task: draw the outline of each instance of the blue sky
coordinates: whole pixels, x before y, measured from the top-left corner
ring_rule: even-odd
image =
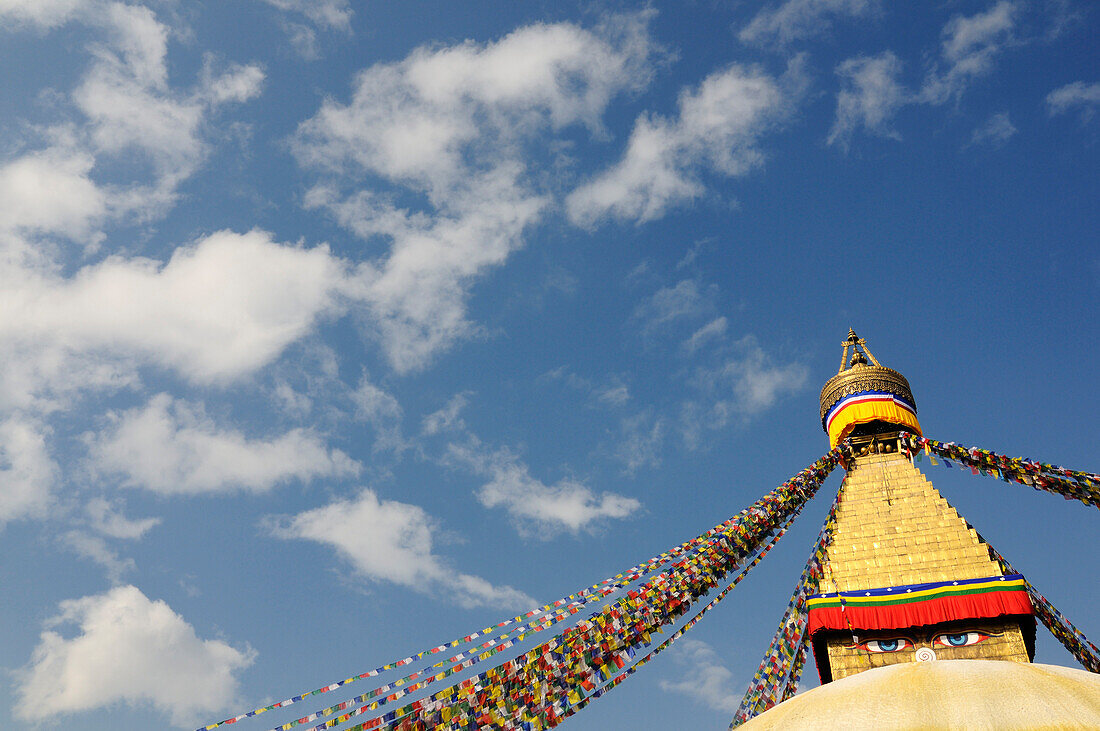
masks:
[[[0,348],[0,668],[0,727],[188,728],[362,672],[588,585],[695,535],[731,515],[827,451],[817,414],[819,386],[835,372],[848,326],[911,381],[926,436],[1096,470],[1099,87],[1096,8],[1067,0],[949,1],[900,9],[875,0],[788,0],[784,2],[464,2],[0,0]],[[823,495],[762,565],[674,649],[569,723],[573,728],[723,728],[769,640],[828,507]],[[1100,634],[1095,514],[1058,497],[921,465],[959,511],[1086,633]],[[1068,665],[1074,661],[1040,628],[1037,660]]]

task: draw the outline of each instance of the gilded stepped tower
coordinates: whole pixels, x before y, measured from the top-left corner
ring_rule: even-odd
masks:
[[[877,667],[930,659],[992,659],[1030,662],[1034,652],[1035,624],[1021,578],[1005,575],[982,540],[897,448],[898,431],[921,432],[909,382],[898,372],[880,365],[853,330],[844,344],[841,369],[821,390],[821,419],[832,445],[848,438],[856,451],[841,489],[832,542],[827,548],[819,594],[810,600],[810,629],[816,662],[823,683]]]

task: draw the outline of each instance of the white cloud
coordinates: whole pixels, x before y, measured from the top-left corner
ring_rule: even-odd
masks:
[[[107,44],[93,47],[94,60],[86,76],[73,95],[73,100],[89,121],[91,138],[97,153],[118,156],[142,152],[154,168],[156,179],[151,190],[131,192],[134,207],[171,202],[176,186],[194,172],[205,154],[206,146],[200,135],[201,124],[213,108],[228,101],[242,101],[258,94],[263,75],[258,67],[235,65],[219,77],[212,75],[207,64],[204,82],[196,94],[180,94],[168,85],[167,50],[168,28],[158,21],[151,9],[120,3],[110,3],[89,16],[89,22],[105,25],[110,39]]]
[[[696,448],[703,430],[724,428],[734,417],[748,418],[769,408],[784,395],[795,392],[804,387],[808,377],[808,369],[801,363],[778,363],[758,345],[756,338],[750,335],[735,343],[733,356],[727,356],[716,365],[697,368],[692,384],[698,392],[697,399],[683,403],[682,420],[683,436],[689,448]]]
[[[531,476],[528,467],[507,449],[487,450],[473,437],[467,444],[463,445],[452,443],[448,448],[448,457],[454,462],[465,465],[490,479],[476,493],[480,502],[488,508],[503,507],[515,520],[518,529],[525,535],[545,537],[563,528],[575,532],[608,518],[626,518],[642,506],[636,499],[609,492],[597,495],[585,485],[573,479],[563,479],[550,486]]]
[[[0,21],[7,19],[20,23],[32,24],[44,28],[50,28],[59,25],[75,15],[79,11],[91,5],[90,0],[0,0]]]
[[[1050,115],[1053,116],[1066,113],[1080,108],[1083,120],[1090,119],[1100,105],[1100,81],[1089,84],[1081,81],[1077,81],[1058,88],[1048,94],[1046,101]]]
[[[661,463],[660,450],[664,440],[665,424],[663,418],[655,418],[650,411],[644,411],[634,416],[625,418],[620,423],[620,431],[618,444],[613,455],[623,464],[626,472],[632,474],[644,467],[657,467]]]
[[[539,220],[550,199],[534,182],[527,147],[553,137],[556,131],[578,124],[599,132],[601,116],[612,96],[645,85],[650,75],[648,60],[654,52],[646,25],[650,13],[617,17],[591,31],[569,24],[538,24],[518,29],[496,43],[417,49],[400,63],[375,65],[358,74],[350,103],[326,101],[316,115],[301,125],[294,148],[301,163],[327,176],[306,195],[307,206],[329,210],[337,221],[364,239],[380,238],[391,242],[388,254],[361,265],[358,297],[370,311],[374,331],[395,370],[406,371],[424,366],[433,355],[476,329],[466,319],[466,300],[473,283],[487,270],[504,262],[523,242],[524,231]],[[392,200],[369,190],[380,179],[414,193],[424,203],[416,210],[397,208]]]
[[[104,568],[111,583],[118,584],[123,574],[136,568],[136,564],[132,558],[121,559],[116,552],[111,549],[102,537],[93,535],[78,531],[68,531],[62,538],[64,543],[78,555],[94,562]]]
[[[191,494],[241,489],[259,492],[290,480],[306,481],[322,477],[339,478],[357,474],[359,465],[339,450],[328,450],[317,435],[307,430],[295,429],[269,440],[249,439],[236,430],[221,429],[196,406],[159,394],[143,408],[109,415],[110,427],[89,440],[92,458],[101,470],[124,475],[124,484],[166,494]]]
[[[102,498],[92,498],[86,506],[86,512],[89,516],[91,527],[99,533],[117,539],[138,539],[151,529],[161,523],[161,519],[156,517],[132,520],[123,515],[117,504],[108,501]]]
[[[193,627],[161,600],[150,600],[135,586],[121,586],[102,594],[61,602],[59,615],[49,621],[28,665],[18,673],[16,717],[29,722],[42,722],[58,714],[72,714],[124,702],[134,706],[150,705],[167,715],[176,726],[193,725],[197,717],[223,711],[237,700],[237,673],[252,664],[255,654],[251,649],[237,650],[221,640],[202,640]],[[69,639],[54,629],[55,626],[77,624],[80,632]]]
[[[75,240],[92,239],[96,227],[108,211],[108,194],[94,183],[89,176],[95,161],[90,154],[78,150],[56,147],[25,155],[0,167],[0,227],[10,233],[57,233]]]
[[[0,340],[8,356],[0,371],[0,399],[19,403],[45,388],[64,389],[122,383],[137,361],[174,369],[189,380],[204,383],[234,379],[264,366],[311,329],[320,317],[338,310],[336,291],[342,285],[344,265],[324,247],[306,249],[275,243],[267,233],[255,231],[244,234],[223,231],[208,235],[193,245],[177,248],[166,264],[139,258],[112,257],[79,270],[69,279],[48,271],[0,264]]]
[[[842,90],[838,93],[836,118],[827,140],[828,144],[838,144],[846,151],[854,133],[861,128],[872,134],[898,140],[900,136],[890,125],[899,109],[912,104],[941,105],[951,100],[958,100],[973,81],[991,72],[996,58],[1005,48],[1015,42],[1014,32],[1020,11],[1018,3],[1002,0],[985,11],[971,16],[954,16],[943,28],[939,63],[928,73],[919,91],[910,92],[898,81],[903,65],[893,52],[885,51],[875,56],[862,56],[848,59],[835,69],[842,80]],[[992,117],[986,125],[975,132],[971,144],[982,142],[1000,144],[1016,131],[1004,113]]]
[[[371,225],[394,240],[389,256],[380,262],[363,262],[358,269],[358,287],[347,293],[367,306],[372,318],[372,327],[395,371],[404,372],[425,366],[434,354],[476,329],[465,319],[465,302],[471,282],[487,269],[502,264],[514,249],[521,245],[523,231],[535,221],[547,201],[536,197],[524,197],[517,170],[500,168],[485,178],[471,182],[477,189],[476,198],[459,202],[462,210],[427,218],[381,206],[364,195],[326,204],[342,223],[355,230]],[[309,200],[318,205],[317,190]]]
[[[920,100],[933,104],[941,104],[953,99],[958,99],[973,80],[987,74],[992,70],[995,58],[1013,40],[1013,33],[1019,11],[1017,4],[1008,0],[1002,0],[985,11],[968,17],[955,15],[944,27],[941,54],[947,69],[933,71],[926,80],[920,92]]]
[[[689,638],[680,640],[677,652],[673,654],[682,670],[676,681],[661,680],[659,684],[662,690],[686,695],[701,703],[708,708],[727,714],[733,714],[739,706],[743,695],[743,689],[739,690],[743,683],[738,682],[728,668],[721,664],[718,654],[706,643]]]
[[[724,336],[728,328],[728,322],[727,318],[723,316],[719,316],[695,331],[684,343],[684,347],[689,353],[693,353],[705,344],[721,338]]]
[[[281,538],[311,540],[332,547],[365,578],[392,583],[425,593],[443,593],[460,605],[470,607],[483,606],[527,610],[538,603],[522,592],[507,586],[498,587],[479,577],[460,573],[450,568],[446,561],[433,552],[433,534],[438,530],[435,522],[421,507],[395,501],[381,500],[371,489],[364,489],[355,499],[338,501],[294,516],[272,527],[274,535]]]
[[[403,410],[394,396],[370,382],[368,375],[364,373],[357,388],[351,395],[352,400],[356,407],[356,417],[371,424],[376,430],[375,450],[400,450],[407,446],[402,436],[401,425],[403,417]]]
[[[350,23],[353,13],[348,0],[265,0],[263,1],[284,12],[295,12],[303,15],[318,26],[336,30],[350,30]]]
[[[262,69],[256,65],[231,64],[221,72],[215,72],[213,56],[207,55],[204,64],[199,95],[213,105],[217,105],[229,102],[243,102],[255,97],[261,93],[265,75]]]
[[[784,92],[776,80],[759,71],[734,65],[705,77],[698,87],[684,90],[680,95],[678,116],[673,120],[649,114],[638,117],[621,160],[572,192],[566,199],[566,211],[576,225],[591,227],[607,218],[644,222],[661,217],[671,207],[702,195],[705,189],[699,175],[706,171],[728,176],[742,175],[763,162],[763,155],[757,148],[758,137],[775,122],[785,106]]]
[[[892,53],[887,51],[873,57],[859,57],[848,59],[837,67],[836,72],[842,78],[843,87],[837,96],[836,118],[827,140],[829,144],[839,144],[846,150],[852,134],[861,127],[874,134],[895,139],[901,138],[889,125],[898,109],[909,101],[909,96],[897,80],[901,70],[901,61]]]
[[[983,125],[974,130],[970,141],[971,145],[982,144],[988,144],[994,146],[1001,146],[1017,133],[1017,128],[1012,124],[1007,112],[994,113]]]
[[[601,383],[597,383],[590,379],[582,377],[571,371],[565,366],[560,366],[539,376],[538,381],[560,381],[567,386],[580,392],[597,404],[615,407],[623,406],[631,400],[630,386],[619,376],[612,374],[604,378]]]
[[[788,0],[777,6],[771,5],[760,10],[738,35],[739,39],[744,42],[759,45],[777,42],[782,45],[813,36],[827,30],[832,16],[866,17],[876,11],[879,5],[877,0]]]
[[[337,31],[347,34],[352,31],[351,20],[354,14],[351,8],[349,0],[263,0],[268,4],[293,17],[300,15],[302,22],[284,17],[282,23],[284,30],[288,33],[292,45],[301,56],[308,60],[315,60],[321,56],[318,41],[318,31]]]
[[[465,429],[465,424],[460,415],[462,410],[469,404],[468,394],[460,393],[453,396],[444,407],[426,416],[422,421],[422,434],[430,436],[444,431]]]
[[[97,30],[103,38],[89,45],[87,71],[69,98],[84,117],[81,123],[33,130],[50,141],[47,147],[7,162],[0,169],[2,228],[38,234],[58,233],[83,243],[98,244],[104,235],[97,228],[107,220],[129,216],[142,221],[160,214],[175,200],[177,186],[199,167],[209,147],[203,138],[204,127],[217,107],[258,95],[264,74],[258,66],[233,64],[222,74],[213,74],[210,62],[204,66],[203,78],[193,91],[185,91],[169,85],[167,59],[169,30],[148,7],[115,2],[0,1],[0,21],[7,18],[49,29],[71,18]],[[134,177],[130,185],[100,184],[93,174],[105,160],[133,169]]]
[[[743,341],[743,357],[727,361],[715,374],[717,381],[731,388],[733,398],[727,402],[734,410],[750,414],[757,413],[771,407],[781,395],[797,391],[805,385],[809,371],[803,364],[793,363],[782,365],[776,364],[753,340]]]
[[[648,335],[667,327],[673,323],[684,319],[698,317],[712,309],[711,301],[716,291],[714,287],[703,289],[695,279],[685,279],[672,286],[661,288],[650,297],[641,302],[635,309],[633,317],[643,323],[643,333]]]
[[[630,392],[628,386],[617,377],[612,377],[610,382],[595,388],[594,393],[597,400],[605,404],[616,406],[620,406],[626,403],[630,400]]]
[[[11,416],[0,423],[0,528],[6,522],[21,518],[44,516],[52,501],[51,488],[58,475],[58,469],[47,450],[44,436],[34,424],[18,416]]]

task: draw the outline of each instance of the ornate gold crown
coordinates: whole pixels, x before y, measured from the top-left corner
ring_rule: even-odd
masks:
[[[824,383],[820,396],[820,416],[824,425],[826,415],[840,400],[848,396],[870,391],[886,392],[897,396],[915,407],[915,402],[909,382],[901,373],[890,368],[882,366],[868,349],[863,339],[858,337],[852,328],[843,344],[844,349],[841,364],[837,374]],[[851,350],[852,356],[850,362],[848,357]]]

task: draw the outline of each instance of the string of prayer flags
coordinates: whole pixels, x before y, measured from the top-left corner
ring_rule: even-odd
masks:
[[[600,697],[621,683],[624,678],[632,674],[681,637],[699,621],[708,611],[719,603],[767,554],[775,544],[786,532],[796,515],[791,515],[785,524],[752,560],[749,564],[744,567],[730,583],[693,617],[667,639],[625,671],[611,680],[604,686],[596,691],[581,703],[573,706],[565,713],[566,718],[587,705],[590,700]]]
[[[818,590],[827,547],[831,544],[841,494],[838,490],[811,554],[804,568],[780,625],[728,728],[733,729],[772,707],[777,703],[794,695],[804,666],[806,655],[808,615],[807,598]]]
[[[922,451],[936,464],[933,455],[939,455],[944,461],[944,465],[950,467],[952,460],[970,468],[972,473],[986,475],[1007,481],[1013,481],[1100,508],[1100,474],[1071,470],[1057,465],[1041,463],[1027,458],[1012,458],[975,447],[967,448],[952,442],[941,442],[901,431],[899,438],[911,459]]]
[[[310,697],[330,692],[359,680],[375,677],[385,672],[408,666],[422,659],[438,655],[485,637],[511,625],[525,624],[478,646],[478,651],[484,651],[496,645],[498,652],[508,648],[501,645],[507,637],[542,630],[577,613],[588,603],[598,601],[662,567],[675,559],[691,554],[709,541],[716,540],[741,516],[734,516],[695,537],[613,576],[606,578],[587,588],[463,637],[429,648],[362,673],[202,727],[196,731],[210,731],[275,709],[287,707]],[[350,701],[338,704],[276,727],[272,731],[283,731],[347,708],[351,704],[379,695],[386,689],[400,685],[432,672],[463,661],[468,656],[461,652],[385,685],[374,688]],[[834,467],[840,457],[840,450],[834,450],[762,499],[782,503],[789,500],[811,473]],[[547,613],[551,621],[539,616]],[[451,669],[450,674],[464,668]]]
[[[1093,644],[1067,619],[1025,578],[1025,584],[1031,600],[1033,612],[1061,644],[1088,670],[1095,673],[1100,673],[1100,650]],[[1017,573],[1002,555],[990,546],[991,552],[1006,573]]]
[[[715,589],[729,572],[752,568],[817,490],[821,482],[843,458],[841,450],[834,450],[727,522],[688,553],[681,554],[663,570],[549,640],[504,663],[396,709],[389,704],[412,690],[410,685],[313,727],[319,731],[365,714],[375,716],[346,730],[366,729],[471,728],[488,725],[537,730],[557,726],[573,708],[582,707],[630,674],[639,647],[649,647],[655,635],[687,613],[693,601]],[[415,683],[417,690],[447,675],[444,671]],[[463,669],[495,653],[487,651],[462,663]]]

